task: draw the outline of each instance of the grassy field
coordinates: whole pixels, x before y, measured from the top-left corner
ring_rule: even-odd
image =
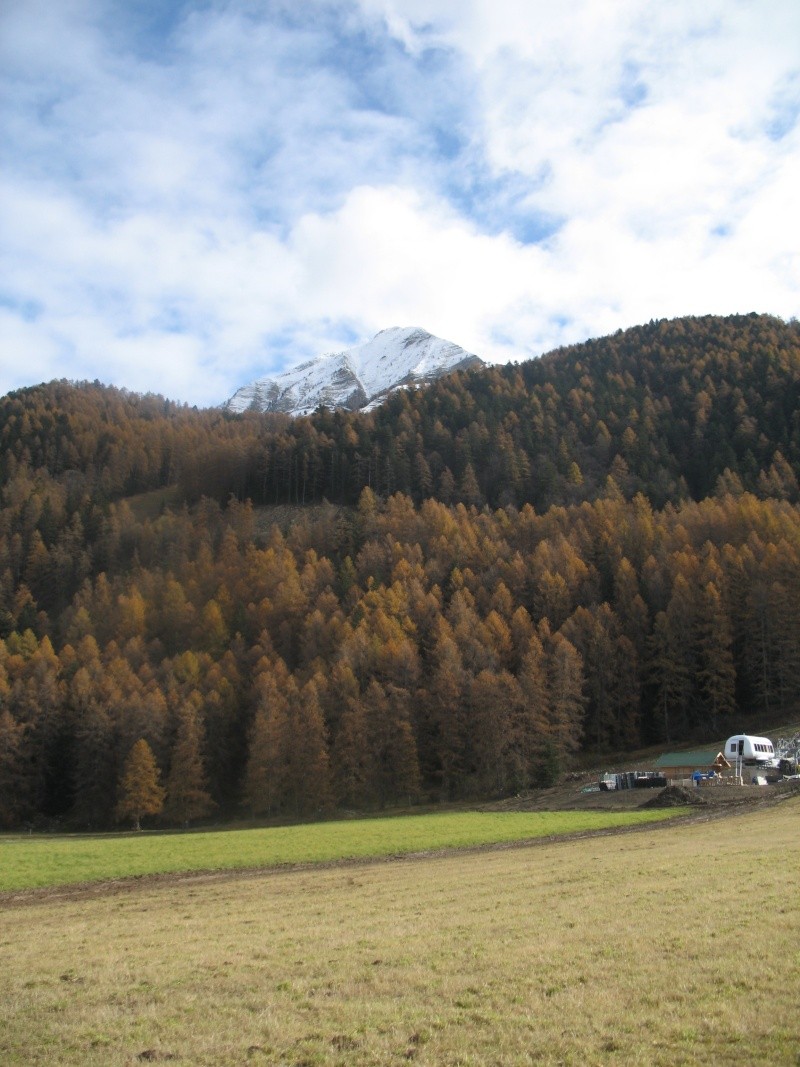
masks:
[[[127,498],[127,502],[131,509],[137,521],[142,522],[155,520],[162,514],[165,509],[178,506],[180,499],[180,494],[176,486],[169,486],[138,494]]]
[[[181,1065],[429,1065],[634,1064],[797,1065],[800,1049],[797,1006],[800,1001],[800,798],[753,813],[705,823],[678,824],[634,834],[558,841],[535,848],[452,854],[403,862],[278,872],[253,878],[233,874],[53,900],[7,906],[0,914],[0,1063],[120,1066],[163,1061]]]
[[[337,861],[342,859],[382,857],[413,852],[517,841],[559,834],[619,827],[659,820],[676,814],[674,810],[633,812],[461,812],[374,819],[364,819],[273,828],[166,834],[15,836],[0,837],[0,891],[4,891],[173,872],[279,866]]]

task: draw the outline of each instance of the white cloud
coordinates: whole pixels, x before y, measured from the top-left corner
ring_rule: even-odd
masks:
[[[757,310],[796,315],[800,274],[796,190],[800,185],[800,77],[796,53],[800,8],[793,0],[712,0],[699,6],[686,0],[576,0],[553,6],[518,0],[356,0],[298,6],[232,2],[128,8],[108,0],[10,0],[0,12],[0,73],[7,168],[0,199],[0,392],[47,377],[94,377],[199,403],[220,402],[246,379],[390,325],[420,325],[493,359],[517,358],[658,316]]]
[[[309,216],[300,221],[290,240],[291,251],[305,269],[302,288],[318,318],[331,318],[342,308],[350,321],[363,323],[367,333],[389,325],[420,325],[466,346],[487,343],[493,322],[530,284],[525,276],[542,254],[535,248],[525,249],[506,236],[488,237],[453,213],[444,203],[399,188],[361,188],[354,190],[341,211],[330,217]]]

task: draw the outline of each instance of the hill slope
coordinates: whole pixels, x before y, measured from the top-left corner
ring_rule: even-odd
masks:
[[[544,507],[592,499],[605,492],[609,475],[625,496],[642,492],[656,505],[712,494],[723,474],[749,491],[794,498],[800,461],[800,324],[754,315],[661,321],[555,352],[525,364],[452,373],[422,389],[392,393],[384,404],[369,413],[325,412],[297,420],[282,414],[198,412],[163,400],[90,385],[59,383],[22,391],[0,400],[0,482],[20,459],[60,480],[68,469],[111,497],[178,484],[189,502],[208,495],[224,503],[230,494],[259,503],[306,503],[317,500],[354,504],[365,485],[380,495],[401,491],[420,501],[431,495],[444,502]]]
[[[147,740],[166,788],[165,818],[180,823],[215,809],[297,817],[334,805],[367,808],[414,799],[499,796],[553,780],[582,747],[598,752],[726,735],[793,706],[800,696],[800,513],[798,505],[798,326],[748,316],[656,323],[518,366],[457,373],[424,389],[396,393],[372,413],[320,412],[311,417],[195,410],[94,385],[58,383],[22,391],[0,400],[0,825],[65,818],[73,826],[108,825],[121,798],[123,769],[134,742]],[[258,526],[251,502],[280,509],[292,521]]]

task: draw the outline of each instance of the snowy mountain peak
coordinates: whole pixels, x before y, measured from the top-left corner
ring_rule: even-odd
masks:
[[[349,410],[367,410],[382,402],[392,390],[426,383],[457,370],[482,366],[484,361],[456,345],[415,327],[394,327],[380,331],[371,341],[347,350],[329,353],[274,376],[264,376],[239,389],[225,405],[228,411],[241,412],[246,410],[277,411],[295,415],[308,415],[321,405]]]

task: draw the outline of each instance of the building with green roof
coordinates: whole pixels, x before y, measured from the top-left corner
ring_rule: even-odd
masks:
[[[689,778],[697,771],[705,772],[712,770],[723,771],[731,767],[718,747],[686,751],[665,753],[655,761],[655,767],[669,779],[676,779]]]

